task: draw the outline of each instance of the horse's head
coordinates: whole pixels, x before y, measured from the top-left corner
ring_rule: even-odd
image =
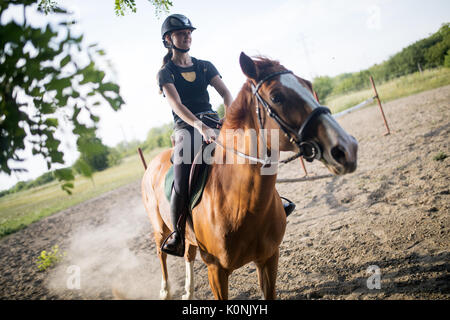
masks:
[[[251,82],[254,94],[257,100],[259,112],[263,113],[265,129],[282,129],[280,136],[279,147],[280,151],[296,151],[301,150],[305,159],[311,161],[315,159],[321,160],[333,174],[343,174],[355,171],[357,164],[357,151],[358,145],[356,139],[343,130],[331,115],[328,109],[320,105],[313,96],[311,83],[295,75],[287,70],[277,62],[262,58],[255,61],[241,52],[240,61],[241,69]]]

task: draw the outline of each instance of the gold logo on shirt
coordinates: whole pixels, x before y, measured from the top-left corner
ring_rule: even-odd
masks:
[[[196,74],[193,70],[192,72],[182,72],[181,74],[185,80],[190,82],[194,82],[196,78]]]

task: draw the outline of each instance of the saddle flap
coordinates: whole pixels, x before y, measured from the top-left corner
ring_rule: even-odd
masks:
[[[189,196],[191,207],[191,211],[196,205],[200,199],[208,177],[210,165],[205,162],[203,158],[204,151],[206,146],[209,146],[204,141],[199,151],[195,157],[193,163],[191,167],[189,181]]]
[[[200,200],[205,186],[208,178],[210,165],[203,161],[203,152],[207,144],[203,143],[201,148],[195,157],[190,171],[188,192],[189,204],[189,209],[191,210],[197,205]],[[167,200],[170,201],[173,185],[174,177],[173,166],[171,166],[167,172],[165,178],[165,185],[164,187]]]

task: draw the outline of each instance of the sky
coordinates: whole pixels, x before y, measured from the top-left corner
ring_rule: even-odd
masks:
[[[219,71],[231,93],[235,98],[245,80],[239,66],[239,56],[242,51],[249,55],[263,55],[276,60],[301,77],[308,79],[323,75],[333,76],[341,73],[358,71],[385,60],[405,47],[437,31],[443,23],[450,22],[450,0],[275,0],[229,0],[225,1],[199,0],[172,0],[174,5],[169,12],[185,14],[196,28],[192,35],[191,56],[212,62]],[[121,94],[126,103],[119,112],[115,112],[106,105],[102,105],[95,111],[101,118],[98,131],[99,136],[106,145],[113,146],[122,141],[145,140],[150,128],[172,122],[171,110],[165,98],[159,94],[156,77],[166,51],[162,44],[160,30],[167,13],[157,14],[149,1],[136,0],[137,12],[118,17],[114,12],[114,0],[56,0],[58,4],[73,11],[77,22],[76,31],[84,34],[84,45],[96,43],[105,51],[115,70],[114,78],[121,87]],[[21,164],[28,169],[28,173],[0,174],[0,190],[7,189],[19,181],[35,178],[47,171],[47,166],[41,157],[32,155],[27,149],[23,154],[28,160]],[[66,142],[63,146],[67,165],[71,165],[78,157],[74,143]],[[50,16],[40,17],[29,12],[26,19],[36,26],[54,18]],[[219,94],[210,86],[211,103],[214,109],[223,102]],[[8,17],[21,20],[23,10],[11,10]]]

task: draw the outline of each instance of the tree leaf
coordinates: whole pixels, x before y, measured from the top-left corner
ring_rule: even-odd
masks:
[[[71,60],[71,56],[69,55],[66,56],[66,57],[61,60],[60,64],[60,68],[62,68],[68,64]]]
[[[65,181],[75,180],[74,179],[74,177],[73,172],[71,168],[64,168],[62,169],[58,169],[54,171],[54,174],[56,178],[60,181],[64,180]]]
[[[49,118],[47,119],[46,119],[44,123],[49,127],[56,127],[54,128],[58,127],[58,119],[56,118]]]
[[[117,84],[109,82],[107,83],[102,83],[99,88],[99,91],[104,92],[108,91],[112,91],[118,94],[119,94],[120,88]]]

